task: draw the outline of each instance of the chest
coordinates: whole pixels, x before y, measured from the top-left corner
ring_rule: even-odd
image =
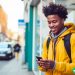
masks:
[[[57,61],[69,61],[69,57],[68,56],[65,48],[63,39],[59,39],[61,40],[57,40],[56,42],[53,40],[50,41],[48,53],[48,59],[49,59],[52,60],[50,59]]]

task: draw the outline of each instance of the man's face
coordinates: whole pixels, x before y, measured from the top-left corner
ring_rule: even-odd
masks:
[[[63,27],[64,25],[64,19],[60,18],[58,15],[50,15],[48,16],[47,17],[48,25],[51,30],[54,34],[58,34]]]

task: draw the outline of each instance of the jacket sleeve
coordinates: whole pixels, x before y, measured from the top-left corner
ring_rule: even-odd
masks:
[[[71,55],[72,63],[60,62],[56,62],[55,70],[56,70],[60,71],[64,73],[73,75],[74,74],[75,75],[73,71],[73,70],[75,67],[75,33],[71,35],[70,44],[71,42]]]

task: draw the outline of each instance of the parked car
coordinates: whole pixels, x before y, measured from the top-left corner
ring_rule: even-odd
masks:
[[[14,55],[13,51],[12,44],[11,42],[0,42],[0,59],[12,59],[10,58],[14,57]]]

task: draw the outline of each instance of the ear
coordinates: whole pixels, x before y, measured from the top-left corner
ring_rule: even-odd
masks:
[[[64,19],[62,19],[62,22],[64,22]]]
[[[64,23],[64,19],[62,19],[61,21],[62,25]]]

